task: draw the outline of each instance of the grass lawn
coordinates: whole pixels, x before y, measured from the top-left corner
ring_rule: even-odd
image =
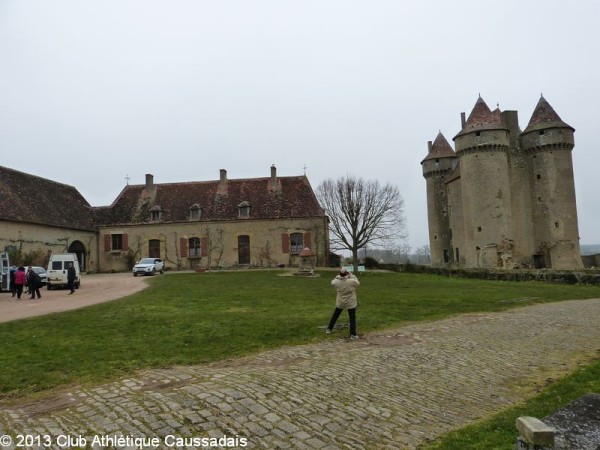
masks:
[[[121,300],[72,311],[35,318],[0,324],[0,398],[16,397],[73,383],[102,382],[144,368],[208,362],[251,353],[284,345],[316,342],[326,338],[323,330],[333,310],[335,294],[329,283],[335,272],[321,271],[321,277],[310,278],[283,276],[284,271],[240,271],[238,272],[169,274],[153,278],[149,289]],[[533,303],[600,297],[600,289],[596,286],[555,285],[530,282],[504,282],[463,279],[419,274],[367,273],[362,275],[357,316],[359,334],[395,326],[408,322],[437,319],[461,313],[504,310]],[[340,320],[348,321],[344,314]]]

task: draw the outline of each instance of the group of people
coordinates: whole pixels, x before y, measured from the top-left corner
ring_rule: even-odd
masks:
[[[30,299],[41,298],[40,289],[43,284],[42,280],[38,273],[37,274],[30,265],[26,270],[24,266],[20,266],[14,270],[10,269],[10,287],[13,297],[17,296],[17,300],[20,300],[24,291],[30,295]],[[67,286],[71,294],[75,294],[75,289],[76,271],[72,263],[69,263],[69,266],[67,270]]]
[[[14,297],[16,296],[18,300],[20,300],[25,288],[30,295],[29,299],[35,299],[36,297],[41,300],[40,288],[42,285],[42,281],[39,275],[30,266],[26,271],[24,266],[19,266],[15,271],[10,271],[10,283],[12,295]]]

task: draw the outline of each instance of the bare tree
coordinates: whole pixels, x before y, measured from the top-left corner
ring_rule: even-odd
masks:
[[[334,181],[330,179],[323,181],[319,186],[316,193],[321,205],[330,218],[331,247],[335,249],[346,249],[352,252],[354,271],[358,268],[358,250],[366,246],[384,246],[392,244],[406,237],[406,228],[404,214],[404,202],[397,188],[389,183],[382,187],[377,181],[366,181],[361,178],[347,176]]]

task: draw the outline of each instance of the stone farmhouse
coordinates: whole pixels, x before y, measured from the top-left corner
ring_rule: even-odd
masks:
[[[38,254],[47,260],[51,253],[77,253],[82,270],[89,272],[126,271],[133,262],[143,257],[163,258],[167,269],[195,269],[210,268],[298,266],[302,249],[311,248],[317,266],[326,266],[329,252],[328,219],[321,207],[306,176],[278,177],[275,166],[271,166],[270,177],[228,180],[226,170],[221,170],[219,180],[156,184],[152,175],[147,174],[145,185],[127,185],[109,207],[92,207],[74,187],[0,166],[0,249],[4,251],[18,250],[23,254]]]
[[[534,268],[575,269],[583,267],[581,259],[572,158],[571,152],[574,146],[574,128],[564,122],[542,95],[526,128],[520,131],[517,111],[492,111],[480,96],[466,121],[465,112],[461,114],[462,128],[454,138],[455,150],[440,132],[433,143],[429,142],[428,154],[421,163],[424,176],[426,180],[430,247],[432,266],[443,267],[508,269],[529,267]]]

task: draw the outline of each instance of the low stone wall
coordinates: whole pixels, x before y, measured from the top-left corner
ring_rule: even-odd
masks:
[[[415,273],[424,273],[456,277],[504,281],[538,281],[554,283],[573,284],[589,284],[600,285],[600,270],[596,269],[576,270],[572,271],[544,269],[535,270],[531,269],[509,270],[477,269],[467,269],[433,268],[428,266],[409,264],[382,264],[377,268],[396,272]]]

